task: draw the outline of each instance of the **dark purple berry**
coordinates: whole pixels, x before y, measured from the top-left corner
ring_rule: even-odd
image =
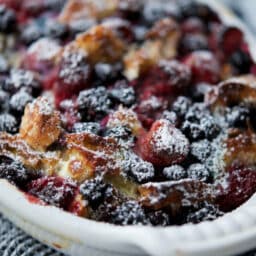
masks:
[[[6,179],[16,185],[21,186],[22,186],[28,181],[29,177],[27,169],[24,167],[22,163],[9,157],[5,156],[0,156],[0,178],[2,178]]]
[[[202,207],[202,208],[196,211],[192,212],[188,214],[186,222],[195,224],[199,223],[203,221],[210,221],[214,220],[219,217],[223,215],[224,213],[220,211],[217,207],[211,204],[207,203],[205,203]]]
[[[9,64],[5,57],[2,55],[0,55],[0,74],[4,74],[8,72],[9,68]]]
[[[68,35],[68,29],[66,25],[60,23],[56,20],[55,20],[50,19],[46,21],[44,30],[44,34],[47,38],[48,37],[56,39],[65,39]]]
[[[122,67],[119,63],[115,64],[101,63],[97,63],[94,68],[94,69],[96,76],[100,83],[110,83],[112,82],[121,76],[121,71]]]
[[[33,97],[25,91],[23,89],[12,96],[10,100],[10,108],[12,112],[13,113],[17,116],[21,116],[22,115],[27,104],[33,101]]]
[[[128,86],[126,82],[124,81],[120,81],[116,83],[114,88],[109,92],[109,96],[113,101],[123,105],[129,107],[134,104],[136,99],[135,94],[133,87]]]
[[[160,210],[159,211],[151,212],[147,214],[147,216],[149,220],[150,223],[154,226],[169,226],[171,223],[170,216],[166,213]]]
[[[182,126],[181,129],[186,136],[192,141],[200,140],[205,138],[205,133],[202,127],[200,124],[189,122],[191,121],[185,121]]]
[[[21,38],[21,40],[25,43],[23,44],[29,45],[34,42],[38,40],[41,36],[42,38],[43,33],[42,29],[37,23],[33,22],[29,24],[24,28],[22,29]]]
[[[94,88],[82,91],[79,95],[77,101],[79,112],[81,113],[83,120],[88,121],[96,120],[100,119],[106,115],[110,112],[111,102],[108,95],[107,90],[103,87],[97,87],[99,88]]]
[[[8,93],[0,89],[0,111],[2,111],[2,112],[6,110],[7,110],[9,103],[9,97],[10,97]]]
[[[176,165],[172,165],[174,166],[167,167],[163,169],[163,174],[166,179],[173,181],[177,181],[183,179],[185,179],[187,176],[186,172],[182,166]]]
[[[148,221],[144,211],[142,207],[135,201],[126,201],[117,207],[111,214],[111,221],[113,224],[122,225],[143,225],[148,224]]]
[[[178,122],[178,118],[176,113],[173,111],[171,111],[165,110],[162,115],[162,119],[165,119],[169,121],[172,125],[176,126]]]
[[[9,133],[14,134],[18,132],[18,123],[16,119],[13,115],[6,113],[4,114],[0,114],[0,130],[1,132],[5,132]]]
[[[75,133],[81,133],[85,132],[88,133],[97,134],[95,135],[99,134],[101,127],[100,129],[100,124],[95,122],[85,122],[83,123],[75,123],[72,129],[72,132]]]
[[[208,114],[209,114],[209,111],[208,111],[203,103],[195,103],[189,108],[185,116],[185,120],[187,120],[191,122],[194,122],[199,123],[202,118]]]
[[[192,143],[190,147],[190,152],[193,157],[202,162],[204,162],[210,155],[212,151],[211,144],[208,140],[200,140],[202,141],[194,142]]]
[[[210,174],[209,170],[207,170],[205,166],[201,164],[191,164],[187,170],[187,173],[188,177],[195,180],[199,180],[205,182],[210,182],[211,178],[211,174]]]
[[[249,121],[250,112],[248,109],[248,108],[241,106],[235,106],[232,108],[227,109],[226,119],[230,127],[236,127],[241,128],[246,127],[247,123],[248,119]]]
[[[184,36],[183,36],[180,42],[179,47],[179,52],[183,55],[189,54],[190,53],[194,51],[201,50],[207,50],[208,48],[208,42],[207,37],[201,34],[188,34]]]
[[[192,103],[190,99],[186,97],[182,96],[179,96],[173,104],[172,106],[172,110],[180,117],[184,117],[188,111],[188,110],[190,107]]]
[[[134,139],[132,132],[128,127],[119,125],[121,126],[116,126],[112,128],[107,129],[104,136],[114,138],[121,144],[133,143]]]
[[[206,138],[210,140],[215,138],[220,132],[220,127],[217,123],[217,122],[212,116],[208,115],[201,119],[200,124],[205,133],[206,137]]]
[[[93,179],[91,179],[86,181],[80,185],[80,192],[86,200],[88,200],[89,203],[91,207],[95,209],[104,201],[105,193],[107,191],[108,185],[104,183],[101,177],[97,177]]]
[[[1,4],[0,5],[0,32],[6,33],[10,33],[15,31],[16,29],[16,24],[17,26],[15,14],[12,10],[7,8],[5,5]]]
[[[252,60],[249,54],[241,50],[238,50],[232,54],[229,61],[231,64],[235,69],[238,74],[245,74],[249,73],[252,65]]]
[[[11,93],[14,93],[20,90],[21,88],[25,90],[29,93],[34,96],[38,96],[41,90],[41,84],[39,80],[33,72],[25,70],[19,69],[12,69],[10,75],[11,76],[6,79],[3,89]]]

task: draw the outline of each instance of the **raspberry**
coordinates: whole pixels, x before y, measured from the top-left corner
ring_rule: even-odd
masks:
[[[202,181],[205,182],[210,182],[211,180],[211,176],[210,172],[206,169],[204,165],[200,164],[194,164],[190,165],[187,171],[187,174],[189,178]]]
[[[83,52],[79,51],[71,51],[67,50],[64,51],[60,66],[59,75],[58,73],[59,78],[56,84],[54,89],[55,95],[55,99],[57,106],[63,100],[68,98],[69,100],[73,96],[77,94],[82,90],[88,87],[88,83],[91,75],[91,70],[87,62],[86,57]]]
[[[60,177],[48,176],[46,177],[45,177],[34,180],[28,184],[27,191],[28,193],[33,195],[39,198],[45,202],[49,204],[63,209],[66,210],[68,209],[70,204],[73,200],[77,192],[77,187],[75,183],[71,181],[64,179]]]
[[[182,166],[176,165],[172,165],[174,166],[167,167],[163,169],[163,174],[165,178],[169,180],[174,181],[180,180],[186,178],[187,176],[186,172]]]
[[[97,87],[99,88],[94,88],[80,92],[79,97],[78,95],[77,103],[80,114],[81,113],[83,120],[88,121],[98,120],[102,118],[110,112],[111,102],[108,95],[107,90],[103,87]]]
[[[233,53],[237,50],[239,49],[243,42],[244,37],[242,32],[239,28],[230,26],[232,27],[224,27],[220,33],[220,41],[219,43],[221,48],[225,54],[229,56],[229,55]]]
[[[228,169],[227,173],[227,177],[225,181],[224,185],[220,190],[217,201],[220,208],[222,210],[225,212],[233,210],[238,207],[246,201],[256,192],[255,187],[256,189],[256,174],[255,170],[249,168],[239,167],[233,167]]]
[[[212,84],[216,84],[220,79],[220,65],[218,61],[215,56],[211,52],[204,50],[199,50],[201,51],[197,51],[193,52],[185,58],[184,63],[191,69],[194,83],[205,82]]]
[[[86,122],[88,123],[84,122],[86,123],[75,123],[72,129],[72,132],[75,133],[84,133],[82,132],[92,133],[98,135],[100,131],[100,124],[99,124],[95,122]]]
[[[0,156],[0,178],[2,178],[6,179],[12,183],[19,186],[24,186],[25,184],[29,179],[28,171],[22,164],[22,163],[9,157],[5,156]]]
[[[146,136],[140,142],[140,148],[143,159],[152,163],[159,166],[166,166],[182,162],[187,156],[189,149],[189,143],[186,137],[167,120],[157,120],[152,126],[150,130]]]
[[[144,211],[140,205],[135,201],[127,201],[118,206],[111,214],[111,221],[113,224],[122,225],[143,225],[148,224],[148,222]]]

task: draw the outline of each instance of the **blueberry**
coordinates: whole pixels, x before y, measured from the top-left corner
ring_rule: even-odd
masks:
[[[79,111],[81,114],[84,120],[88,121],[101,119],[103,117],[110,112],[111,102],[111,101],[108,96],[107,90],[103,87],[97,87],[99,88],[94,88],[80,92],[77,101]]]
[[[208,48],[208,42],[207,37],[201,34],[188,34],[183,37],[182,38],[179,45],[179,52],[183,55],[189,54],[191,52],[199,50],[207,50]]]
[[[165,110],[162,115],[162,119],[165,119],[169,121],[172,125],[176,126],[178,122],[178,118],[176,113],[173,111],[169,111]]]
[[[100,124],[95,122],[85,122],[83,123],[75,123],[72,129],[72,132],[75,133],[81,133],[85,132],[95,134],[97,134],[95,135],[99,134],[101,127],[100,129]]]
[[[127,85],[125,81],[119,81],[111,91],[110,89],[109,96],[113,101],[123,105],[129,107],[134,104],[136,99],[135,94],[135,92],[133,88]]]
[[[232,108],[227,109],[226,119],[230,127],[237,127],[239,128],[246,127],[247,123],[248,119],[249,121],[250,112],[248,108],[241,106],[235,106]]]
[[[206,168],[204,165],[200,164],[193,164],[191,165],[190,165],[187,171],[187,173],[188,177],[195,180],[199,180],[205,182],[210,182],[211,178],[211,174],[210,173]]]
[[[9,94],[6,92],[0,89],[0,111],[2,111],[2,112],[7,110],[9,105]]]
[[[167,226],[171,224],[170,216],[168,214],[161,210],[159,210],[157,211],[151,212],[147,214],[147,216],[150,222],[153,226]]]
[[[2,178],[6,179],[11,182],[15,184],[15,185],[22,186],[28,181],[29,177],[27,169],[24,167],[22,163],[9,157],[5,156],[0,156],[0,178]]]
[[[85,32],[89,29],[97,24],[97,22],[93,19],[79,19],[71,22],[69,26],[70,26],[69,29],[70,31],[73,35],[74,36],[80,33]]]
[[[18,132],[18,123],[14,116],[10,114],[6,113],[4,114],[0,114],[0,130],[1,132],[5,132],[9,133],[14,134]]]
[[[34,96],[38,96],[40,94],[41,90],[41,84],[34,73],[33,72],[21,69],[12,69],[10,75],[6,80],[4,84],[3,89],[13,94],[14,93],[20,90],[21,88],[25,90],[29,93]]]
[[[216,206],[208,203],[204,203],[200,208],[199,210],[193,211],[188,214],[186,222],[191,223],[197,224],[203,221],[210,221],[214,220],[218,217],[222,216],[224,213],[219,210]]]
[[[137,224],[143,225],[148,224],[148,221],[145,213],[142,207],[135,201],[126,201],[117,207],[111,214],[111,221],[113,224],[122,225],[139,225]]]
[[[116,79],[121,76],[121,68],[122,68],[120,64],[115,64],[101,63],[97,63],[94,68],[97,79],[102,83],[110,83],[114,81]]]
[[[91,179],[86,181],[80,185],[80,192],[85,199],[88,200],[89,203],[91,207],[95,209],[102,203],[103,203],[106,191],[107,191],[109,185],[104,183],[101,177],[97,177],[93,179]]]
[[[205,132],[201,125],[200,124],[194,123],[187,121],[185,121],[182,126],[181,129],[186,136],[192,141],[200,140],[205,138]]]
[[[45,24],[44,33],[45,36],[48,37],[56,39],[65,39],[68,35],[68,29],[66,25],[60,23],[56,20],[49,19],[51,20],[47,20]]]
[[[43,34],[42,28],[37,24],[38,23],[33,22],[24,27],[21,34],[21,40],[27,45],[29,45],[34,42],[38,40]]]
[[[210,140],[215,138],[220,132],[220,127],[217,123],[216,121],[212,116],[208,115],[201,119],[200,124],[205,133],[206,137],[206,138]]]
[[[116,126],[112,128],[107,129],[105,133],[105,136],[110,137],[117,139],[117,141],[122,142],[126,142],[131,139],[133,140],[134,138],[132,134],[132,132],[128,127],[119,125],[121,126]]]
[[[176,165],[172,165],[174,166],[167,167],[163,169],[163,174],[166,179],[173,181],[182,180],[180,179],[185,179],[187,176],[186,172],[182,166]]]
[[[208,158],[212,151],[211,144],[208,140],[200,140],[202,141],[194,142],[192,143],[190,149],[191,147],[191,152],[190,150],[191,155],[197,159],[198,160],[202,162],[203,162]]]
[[[195,103],[189,108],[185,116],[185,120],[192,121],[190,122],[195,122],[199,123],[202,118],[207,115],[209,115],[209,111],[206,108],[205,104],[201,103]]]
[[[19,116],[23,115],[24,110],[27,104],[33,101],[33,97],[25,91],[21,90],[12,96],[10,100],[10,108],[13,114],[17,115],[15,116]]]
[[[192,103],[190,99],[186,97],[183,96],[179,96],[175,101],[172,106],[172,110],[180,117],[184,117],[186,114]]]
[[[229,61],[231,64],[236,70],[239,74],[246,74],[250,72],[250,69],[252,64],[252,60],[249,54],[241,50],[238,50],[232,54]]]
[[[0,55],[0,74],[3,74],[8,73],[9,68],[9,64],[5,57],[2,55]]]
[[[5,5],[1,4],[0,5],[0,32],[9,33],[15,31],[17,24],[15,14],[12,10],[8,9]]]

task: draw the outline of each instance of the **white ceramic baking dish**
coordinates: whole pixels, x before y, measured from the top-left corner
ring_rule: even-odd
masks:
[[[254,196],[238,209],[212,222],[205,222],[195,225],[189,224],[178,227],[174,226],[165,228],[161,227],[149,227],[135,226],[121,227],[112,225],[105,223],[101,223],[77,217],[52,206],[42,206],[29,202],[24,194],[4,180],[0,180],[0,211],[18,226],[42,242],[62,251],[74,256],[95,256],[134,255],[139,256],[146,255],[165,256],[170,255],[185,256],[218,256],[231,255],[249,250],[256,246],[256,196]],[[252,36],[241,22],[234,17],[231,13],[215,0],[199,0],[208,4],[213,8],[217,10],[224,22],[242,27],[245,33],[255,59],[256,53],[255,44]]]

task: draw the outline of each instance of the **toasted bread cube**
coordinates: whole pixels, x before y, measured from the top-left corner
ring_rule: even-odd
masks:
[[[124,43],[111,28],[101,25],[99,25],[92,28],[88,31],[84,33],[77,36],[76,41],[77,46],[82,49],[88,54],[88,58],[91,63],[94,64],[98,62],[113,63],[121,60],[126,48]]]
[[[65,6],[59,17],[59,20],[64,23],[68,24],[72,22],[73,21],[85,19],[102,19],[109,16],[113,14],[118,7],[118,4],[119,0],[96,0],[98,1],[92,0],[69,0]]]
[[[20,134],[23,139],[34,149],[43,151],[52,144],[58,139],[61,132],[61,122],[60,113],[53,108],[46,98],[40,97],[33,102],[26,106],[24,115],[22,119],[20,130]]]

